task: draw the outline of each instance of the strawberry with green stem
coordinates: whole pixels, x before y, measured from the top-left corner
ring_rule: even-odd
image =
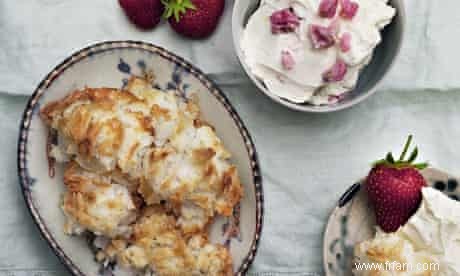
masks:
[[[126,15],[134,25],[141,29],[145,30],[149,30],[155,27],[160,23],[162,15],[165,9],[163,3],[159,0],[118,0],[119,4],[122,8]]]
[[[225,5],[225,0],[161,0],[165,7],[164,17],[167,18],[172,28],[178,33],[189,38],[200,39],[205,38],[212,34],[217,27],[219,20],[223,13]]]
[[[398,160],[395,160],[391,152],[386,155],[386,158],[375,162],[367,178],[365,187],[370,201],[374,208],[377,223],[384,232],[392,232],[397,231],[400,226],[404,225],[411,216],[415,213],[419,206],[422,198],[421,191],[424,186],[426,186],[426,181],[420,173],[420,171],[429,165],[426,163],[414,163],[418,155],[418,149],[416,146],[406,160],[406,157],[413,137],[410,135]]]

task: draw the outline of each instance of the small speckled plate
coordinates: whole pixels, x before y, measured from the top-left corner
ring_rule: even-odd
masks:
[[[111,41],[92,45],[77,52],[66,59],[48,74],[39,85],[31,97],[23,114],[18,145],[18,174],[25,200],[33,218],[52,249],[73,275],[85,275],[89,276],[102,275],[123,275],[115,264],[102,266],[94,261],[94,256],[85,238],[68,236],[63,233],[64,216],[60,208],[61,196],[63,191],[62,174],[62,166],[56,166],[54,178],[50,176],[46,153],[47,129],[38,114],[40,107],[49,102],[62,98],[73,90],[87,87],[123,87],[131,76],[149,76],[153,79],[152,86],[164,90],[176,90],[184,98],[196,93],[204,119],[213,125],[226,146],[232,154],[232,161],[238,168],[245,194],[241,202],[234,210],[234,215],[227,219],[218,218],[210,228],[210,238],[212,242],[225,244],[229,249],[233,258],[235,275],[243,275],[254,260],[261,234],[263,217],[263,199],[262,182],[256,150],[249,133],[235,110],[220,89],[198,69],[183,59],[166,50],[148,43],[131,41]]]
[[[329,218],[323,238],[323,261],[325,274],[333,276],[347,276],[352,275],[352,271],[353,249],[355,244],[374,237],[376,224],[375,222],[374,211],[368,202],[366,193],[362,188],[362,180],[349,188],[342,196]],[[443,192],[453,199],[459,200],[460,196],[460,188],[458,184],[460,180],[441,171],[433,168],[429,168],[422,171],[428,185],[433,187]]]

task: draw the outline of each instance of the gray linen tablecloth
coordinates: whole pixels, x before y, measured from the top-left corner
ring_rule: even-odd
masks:
[[[29,94],[48,71],[73,51],[94,42],[111,39],[132,39],[148,41],[165,47],[190,60],[214,78],[232,102],[253,135],[260,157],[264,179],[265,203],[265,217],[262,241],[251,273],[262,275],[322,275],[322,232],[329,213],[344,190],[368,171],[370,162],[391,149],[398,149],[408,133],[414,134],[424,159],[429,159],[432,165],[460,175],[460,154],[457,149],[460,138],[460,112],[458,107],[460,103],[460,56],[457,52],[460,32],[460,2],[456,0],[406,0],[408,25],[404,47],[396,66],[377,94],[365,102],[349,110],[327,115],[304,114],[291,111],[271,101],[256,89],[242,71],[232,49],[231,16],[232,1],[228,1],[225,15],[216,34],[208,40],[196,42],[181,39],[164,24],[152,32],[139,32],[126,21],[115,0],[0,0],[0,143],[1,147],[0,162],[0,275],[68,275],[41,237],[26,210],[19,187],[16,172],[16,146],[20,116]]]

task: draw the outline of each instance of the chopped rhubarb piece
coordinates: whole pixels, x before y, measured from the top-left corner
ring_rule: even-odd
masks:
[[[334,104],[338,102],[339,101],[339,97],[334,95],[329,95],[328,98],[328,103],[330,104]]]
[[[322,78],[323,76],[323,81],[328,82],[337,82],[343,80],[345,75],[347,72],[347,66],[343,60],[338,59],[334,65],[330,69],[323,73]]]
[[[276,11],[270,16],[271,28],[272,33],[275,34],[293,32],[300,24],[300,20],[298,16],[297,16],[292,8],[288,8]]]
[[[341,51],[345,53],[349,51],[351,47],[351,34],[347,32],[348,33],[345,33],[341,36],[339,45],[341,50]]]
[[[339,101],[343,100],[346,96],[347,92],[345,92],[339,95],[330,95],[328,96],[328,100],[330,104],[339,102]]]
[[[293,56],[292,55],[290,51],[284,50],[283,50],[281,54],[281,61],[282,65],[285,70],[289,70],[293,69],[295,65],[295,61]]]
[[[341,0],[341,7],[340,16],[347,19],[352,19],[356,14],[358,10],[359,6],[360,5],[356,2],[349,0]]]
[[[323,0],[320,2],[319,9],[319,13],[320,17],[327,18],[332,18],[335,16],[338,4],[338,0]]]
[[[324,27],[319,25],[311,24],[309,30],[309,37],[312,43],[314,49],[323,49],[328,48],[334,45],[335,42],[333,28],[329,27]]]

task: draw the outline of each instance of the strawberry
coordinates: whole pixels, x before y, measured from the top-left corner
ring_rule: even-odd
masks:
[[[418,154],[418,147],[414,149],[406,161],[405,157],[413,137],[409,136],[399,160],[395,161],[391,152],[387,154],[386,158],[378,161],[374,165],[367,178],[365,187],[368,195],[369,201],[374,208],[377,223],[383,231],[388,233],[397,231],[399,227],[405,224],[418,208],[422,199],[421,189],[426,185],[425,180],[419,171],[427,167],[428,163],[413,164]]]
[[[161,0],[119,0],[120,5],[131,22],[140,28],[146,30],[154,28],[160,21],[165,9],[164,5],[162,4]]]
[[[167,8],[164,15],[168,20],[171,26],[177,33],[190,38],[198,39],[205,38],[212,34],[218,25],[219,20],[223,13],[225,5],[225,0],[161,0]]]

